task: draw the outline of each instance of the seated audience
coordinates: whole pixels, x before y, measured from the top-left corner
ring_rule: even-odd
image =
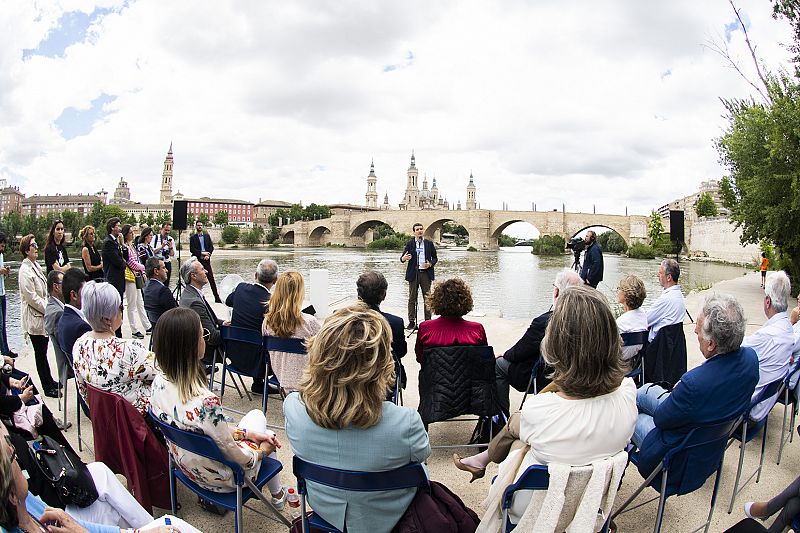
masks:
[[[255,283],[241,283],[226,297],[225,304],[232,308],[231,321],[231,326],[253,330],[260,332],[264,318],[268,309],[268,305],[271,295],[270,290],[274,285],[277,278],[278,266],[276,262],[270,259],[263,259],[259,263],[255,272]],[[252,368],[252,363],[261,360],[261,349],[255,347],[251,350],[238,350],[226,355],[240,369]],[[257,394],[263,394],[265,365],[261,364],[255,370],[256,375],[251,386],[251,391]]]
[[[769,383],[786,375],[789,369],[790,363],[794,349],[794,332],[787,315],[788,301],[790,294],[790,280],[784,271],[771,272],[765,282],[765,293],[763,307],[767,320],[761,328],[754,333],[745,337],[741,345],[751,347],[756,353],[759,363],[759,381],[753,393],[753,398],[760,393]],[[768,414],[777,400],[777,394],[771,398],[767,398],[751,411],[750,416],[753,421],[759,421]]]
[[[144,306],[152,327],[154,326],[162,314],[168,310],[178,306],[177,302],[169,289],[165,284],[167,277],[167,269],[162,258],[158,257],[151,257],[146,261],[145,268],[145,273],[148,279],[147,283],[143,290]]]
[[[195,257],[191,257],[180,266],[180,277],[185,286],[180,299],[180,306],[192,309],[198,314],[204,330],[208,332],[205,338],[205,355],[203,361],[207,368],[216,361],[221,361],[222,357],[217,353],[222,347],[222,337],[220,327],[223,323],[216,315],[212,307],[207,301],[203,292],[203,288],[208,282],[207,271]]]
[[[761,520],[765,520],[779,511],[780,513],[771,526],[765,530],[771,533],[781,533],[788,527],[790,527],[795,519],[800,518],[800,476],[786,488],[786,489],[776,496],[768,501],[758,502],[748,502],[744,504],[744,511],[747,517]]]
[[[0,427],[0,525],[5,532],[14,533],[45,532],[64,533],[130,533],[133,527],[142,532],[147,531],[154,533],[200,533],[197,529],[180,519],[169,515],[155,520],[147,513],[119,482],[114,474],[103,463],[92,463],[88,466],[100,496],[97,501],[84,509],[71,504],[64,510],[49,507],[44,501],[29,490],[29,470],[23,473],[20,452],[15,443],[2,439],[6,432]],[[167,518],[172,525],[166,525]]]
[[[487,451],[463,459],[454,454],[453,459],[456,467],[471,473],[473,481],[484,476],[486,466],[491,462],[499,463],[505,459],[515,441],[519,439],[531,447],[513,475],[502,474],[506,470],[501,466],[500,482],[512,483],[531,465],[555,463],[572,466],[580,466],[611,457],[625,448],[633,432],[636,421],[636,386],[626,373],[621,357],[621,342],[616,324],[605,297],[596,290],[583,286],[566,288],[558,297],[541,346],[542,358],[553,369],[551,391],[543,391],[527,400],[521,412],[512,413],[507,426],[492,440]],[[528,504],[521,495],[516,497],[511,515],[517,521]]]
[[[473,302],[471,292],[466,283],[461,278],[453,278],[436,283],[429,299],[429,305],[433,313],[441,316],[432,320],[427,320],[419,324],[415,348],[416,358],[420,364],[424,364],[424,351],[429,348],[436,347],[482,345],[487,345],[487,338],[483,325],[477,322],[467,321],[462,318],[473,309]]]
[[[658,271],[658,280],[663,289],[662,293],[647,311],[647,321],[649,329],[648,342],[652,342],[661,328],[670,325],[682,323],[686,312],[685,300],[678,284],[677,284],[680,274],[680,267],[675,259],[664,259],[661,264]]]
[[[63,315],[64,307],[64,302],[62,292],[63,273],[58,270],[52,270],[47,276],[47,284],[48,300],[44,317],[44,326],[45,332],[48,336],[56,334],[58,323]]]
[[[759,375],[758,360],[753,350],[742,345],[746,323],[743,309],[732,295],[713,295],[706,300],[695,326],[699,347],[705,361],[685,374],[670,393],[658,385],[648,384],[641,387],[637,394],[638,417],[632,441],[640,450],[638,469],[645,476],[655,469],[667,451],[679,443],[692,428],[734,419],[741,415],[749,406]]]
[[[70,269],[64,275],[62,283],[62,290],[65,301],[64,311],[61,319],[58,324],[56,338],[62,350],[69,361],[73,363],[73,350],[75,341],[85,333],[92,330],[85,318],[81,309],[81,292],[88,279],[86,274],[77,269]]]
[[[300,391],[289,394],[284,403],[287,435],[294,453],[304,461],[335,468],[360,471],[385,471],[401,467],[411,462],[424,462],[431,453],[427,435],[419,415],[415,410],[398,406],[385,400],[386,390],[390,388],[394,379],[394,364],[391,354],[391,334],[389,325],[379,313],[360,303],[337,311],[325,321],[321,331],[309,341],[309,363],[299,387]],[[358,531],[390,531],[402,516],[415,497],[416,489],[401,489],[388,492],[356,492],[344,491],[308,482],[308,499],[315,512],[339,530]]]
[[[644,284],[641,279],[634,275],[627,275],[620,280],[618,288],[618,302],[623,305],[624,313],[617,318],[616,322],[621,334],[648,330],[647,315],[641,306],[646,296],[646,290]],[[623,346],[622,355],[624,360],[628,360],[637,355],[643,346],[643,344]]]
[[[301,312],[305,293],[303,277],[299,272],[289,271],[279,275],[271,297],[268,311],[263,321],[262,334],[284,338],[291,338],[308,339],[319,332],[321,324],[314,316]],[[307,364],[308,357],[276,351],[271,351],[269,355],[272,369],[282,388],[289,390],[296,390]]]
[[[153,383],[152,410],[161,421],[182,429],[201,433],[211,438],[227,458],[243,467],[248,477],[256,477],[265,455],[276,459],[275,449],[281,446],[274,433],[267,429],[265,415],[260,409],[252,410],[244,416],[237,428],[230,428],[219,398],[209,389],[201,360],[205,352],[204,332],[197,314],[187,308],[176,308],[165,313],[157,323],[154,338],[154,347],[160,371]],[[170,442],[168,446],[171,455],[178,467],[197,484],[210,491],[222,493],[235,491],[236,486],[232,471],[229,467],[179,448]],[[282,510],[287,496],[281,485],[279,474],[267,483],[272,499],[273,506]],[[208,511],[221,513],[212,503],[201,499],[201,506]]]
[[[500,357],[495,360],[495,377],[499,400],[506,414],[510,410],[509,392],[509,386],[513,386],[517,390],[526,393],[533,367],[540,358],[540,349],[547,325],[552,315],[552,307],[561,293],[568,287],[583,285],[583,281],[575,271],[564,268],[555,276],[551,309],[534,319],[522,337]],[[537,390],[541,390],[551,381],[547,376],[549,372],[541,367],[537,375]]]
[[[149,407],[151,392],[151,385],[156,373],[154,354],[146,349],[138,340],[128,340],[115,337],[115,331],[122,325],[122,305],[119,293],[111,284],[93,281],[85,284],[81,294],[82,310],[92,330],[79,338],[75,343],[73,350],[73,362],[76,378],[82,398],[86,401],[86,384],[120,395],[130,402],[143,416]]]
[[[404,333],[404,323],[401,317],[381,311],[379,306],[386,296],[388,284],[382,273],[375,271],[369,271],[360,275],[357,281],[357,291],[359,299],[372,309],[379,312],[389,322],[392,338],[392,353],[396,357],[399,368],[398,376],[401,380],[401,384],[405,389],[405,371],[400,360],[407,354],[407,342]]]

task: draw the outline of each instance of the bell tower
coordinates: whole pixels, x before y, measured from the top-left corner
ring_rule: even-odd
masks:
[[[173,168],[173,159],[172,142],[164,162],[164,167],[162,175],[162,179],[159,203],[162,204],[170,204],[172,200],[172,190]]]
[[[366,200],[366,207],[371,208],[378,208],[377,202],[378,198],[376,187],[377,177],[374,170],[374,161],[371,162],[370,172],[367,178],[368,188],[365,196]]]

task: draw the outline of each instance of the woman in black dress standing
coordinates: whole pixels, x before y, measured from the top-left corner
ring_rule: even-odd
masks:
[[[96,234],[95,228],[91,225],[87,225],[80,231],[80,237],[83,241],[84,245],[81,254],[84,270],[90,280],[103,279],[103,268],[101,255],[95,246]]]
[[[65,230],[63,221],[57,218],[53,223],[47,237],[44,253],[45,257],[46,271],[48,274],[53,270],[64,272],[70,268],[70,261],[65,244]]]

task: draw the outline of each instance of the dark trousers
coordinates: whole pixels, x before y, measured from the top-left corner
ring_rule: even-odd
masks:
[[[431,284],[431,280],[428,273],[424,270],[420,270],[417,277],[419,281],[413,280],[409,282],[408,317],[410,323],[416,323],[418,312],[417,303],[419,290],[420,288],[423,296],[424,312],[425,320],[431,320],[431,312],[426,297],[430,292]]]
[[[198,259],[198,260],[207,272],[208,281],[211,288],[213,294],[217,303],[222,302],[218,292],[212,269],[210,260]]]
[[[7,354],[10,350],[7,340],[6,325],[6,315],[7,311],[6,302],[6,296],[2,295],[0,298],[0,354]]]
[[[165,282],[164,280],[164,285],[168,288],[169,288],[170,278],[171,278],[172,266],[172,261],[165,261],[165,265],[167,272],[167,276]]]
[[[781,533],[786,527],[790,526],[794,518],[800,515],[800,476],[795,481],[790,484],[785,490],[768,502],[767,509],[768,516],[771,516],[780,510],[780,513],[775,521],[768,530],[771,533]]]
[[[49,340],[47,336],[41,335],[30,335],[31,342],[33,346],[37,371],[42,388],[41,392],[52,389],[58,386],[56,381],[52,378],[50,366],[47,357],[47,353]]]

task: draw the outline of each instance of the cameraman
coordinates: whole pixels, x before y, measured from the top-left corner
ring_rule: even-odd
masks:
[[[597,241],[597,237],[595,231],[589,230],[585,233],[584,241],[587,247],[584,253],[584,261],[580,276],[584,281],[584,283],[596,288],[599,283],[603,278],[603,258],[602,251]]]

